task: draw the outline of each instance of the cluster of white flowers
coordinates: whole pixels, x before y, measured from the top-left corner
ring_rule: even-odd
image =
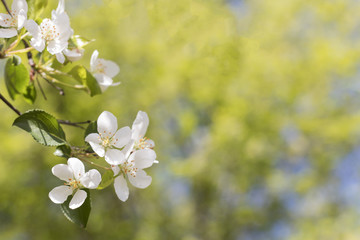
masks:
[[[51,15],[51,19],[47,18],[43,19],[39,26],[33,19],[27,19],[28,6],[26,0],[13,0],[11,14],[0,13],[0,27],[0,38],[11,38],[18,35],[19,31],[24,27],[32,37],[30,41],[31,46],[39,52],[43,52],[46,46],[47,51],[52,55],[55,55],[57,60],[61,63],[65,62],[66,58],[70,61],[76,61],[81,59],[84,54],[84,49],[73,47],[69,48],[69,39],[73,36],[74,32],[70,25],[70,20],[65,10],[65,4],[64,0],[60,0],[57,9],[52,11]],[[95,50],[92,55],[90,63],[91,71],[98,83],[102,91],[104,91],[110,86],[115,86],[121,84],[118,82],[114,84],[112,78],[119,73],[120,69],[118,65],[112,61],[98,58],[99,51]]]
[[[145,112],[139,111],[133,124],[131,130],[128,126],[118,129],[117,118],[110,112],[105,111],[97,118],[97,129],[98,133],[92,133],[86,136],[85,141],[89,143],[92,148],[97,155],[105,158],[105,160],[110,166],[114,173],[114,186],[116,194],[121,201],[126,201],[129,196],[129,190],[126,179],[134,186],[138,188],[146,188],[151,184],[152,180],[151,176],[148,176],[143,169],[151,167],[155,163],[159,163],[156,159],[156,154],[153,149],[155,145],[153,141],[145,137],[149,122],[148,116]],[[97,170],[93,169],[85,173],[84,165],[78,158],[70,158],[67,165],[63,164],[59,164],[53,167],[52,171],[55,176],[65,181],[64,186],[60,186],[53,189],[49,194],[50,199],[56,204],[60,204],[64,203],[69,195],[73,195],[69,205],[72,210],[81,206],[87,197],[86,191],[82,190],[83,188],[96,189],[99,185],[101,181],[101,175]]]
[[[119,199],[123,201],[127,201],[129,194],[129,189],[126,182],[126,178],[134,186],[138,188],[147,188],[151,183],[152,179],[143,169],[151,167],[153,163],[157,163],[155,151],[153,149],[155,145],[153,141],[144,137],[149,124],[149,118],[145,112],[139,111],[133,124],[131,129],[128,127],[124,127],[118,130],[117,119],[112,113],[105,111],[98,117],[97,126],[98,133],[90,133],[85,139],[91,146],[95,153],[101,157],[105,157],[105,161],[110,165],[114,173],[115,179],[114,183],[115,191]]]

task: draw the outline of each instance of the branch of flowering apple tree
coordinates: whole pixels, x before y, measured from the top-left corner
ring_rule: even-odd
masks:
[[[61,204],[61,208],[66,217],[82,227],[86,227],[91,208],[90,201],[90,189],[100,190],[110,186],[113,182],[116,195],[122,201],[126,201],[129,196],[128,180],[136,188],[146,188],[151,184],[152,178],[145,173],[144,169],[151,167],[154,163],[158,163],[154,149],[154,141],[144,137],[149,123],[149,118],[145,112],[139,111],[131,127],[125,127],[118,129],[117,119],[112,113],[105,111],[94,121],[73,122],[68,120],[59,120],[43,110],[34,109],[22,113],[13,106],[1,93],[0,99],[18,115],[13,124],[27,132],[39,143],[45,146],[56,147],[54,155],[68,159],[66,164],[57,164],[52,169],[52,173],[61,180],[65,181],[64,185],[59,186],[50,191],[49,197],[55,204]],[[8,13],[0,16],[0,58],[6,58],[5,73],[5,81],[9,96],[14,100],[17,96],[21,96],[32,105],[36,98],[35,80],[46,101],[46,95],[40,83],[39,78],[58,90],[60,94],[64,96],[64,91],[60,86],[86,91],[91,96],[103,93],[108,87],[120,84],[113,82],[113,78],[119,73],[120,69],[115,62],[99,58],[99,52],[95,49],[90,60],[90,71],[85,66],[73,64],[83,56],[85,46],[91,42],[82,37],[73,34],[68,16],[65,11],[65,0],[60,0],[57,9],[52,11],[52,18],[37,19],[38,13],[48,4],[46,0],[28,1],[34,5],[30,7],[36,10],[29,14],[29,21],[27,17],[28,9],[27,0],[13,0],[10,12],[5,0],[1,0]],[[84,130],[84,144],[80,146],[74,146],[67,141],[65,133],[60,125],[67,125],[79,128]],[[18,55],[26,54],[30,72]],[[85,172],[84,163],[95,168]]]

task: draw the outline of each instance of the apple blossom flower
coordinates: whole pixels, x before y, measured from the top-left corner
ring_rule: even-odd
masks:
[[[56,55],[57,60],[61,63],[64,63],[65,58],[62,51],[68,47],[68,41],[73,33],[73,31],[70,26],[70,22],[69,18],[67,14],[64,10],[64,0],[60,0],[57,9],[52,11],[52,19],[44,18],[40,26],[33,20],[29,20],[25,23],[25,27],[28,31],[33,37],[30,41],[30,43],[37,51],[42,52],[45,48],[46,44],[48,52],[52,55]]]
[[[118,65],[114,62],[109,60],[101,59],[103,58],[98,58],[99,53],[96,49],[91,56],[90,65],[91,72],[94,76],[98,83],[102,91],[104,91],[110,86],[115,86],[120,84],[120,82],[114,83],[112,78],[116,76],[119,73],[120,69]]]
[[[26,1],[24,0],[13,0],[13,2],[11,8],[11,15],[9,14],[0,13],[0,26],[5,28],[0,28],[0,37],[3,38],[10,38],[15,36],[18,34],[18,30],[22,29],[27,19],[28,6]]]
[[[124,127],[118,130],[117,119],[113,114],[107,111],[103,111],[100,115],[97,120],[97,127],[98,133],[92,133],[85,137],[85,141],[89,143],[95,153],[101,157],[105,157],[105,161],[112,165],[117,165],[122,163],[125,161],[125,157],[120,148],[124,147],[130,140],[131,136],[131,131],[129,127]]]
[[[101,177],[100,173],[96,169],[92,169],[85,173],[84,165],[79,159],[75,158],[69,158],[67,164],[59,164],[55,165],[52,169],[53,174],[60,179],[65,181],[64,185],[56,187],[49,192],[49,197],[53,202],[57,204],[61,204],[65,202],[69,195],[73,195],[72,199],[69,204],[70,209],[75,209],[81,206],[84,202],[87,196],[86,191],[80,189],[84,188],[93,189],[97,188],[101,181]]]
[[[143,169],[151,167],[156,160],[156,153],[151,149],[142,149],[131,153],[126,161],[118,166],[112,166],[112,168],[116,177],[114,181],[114,186],[116,194],[120,200],[125,202],[128,198],[129,194],[129,189],[127,185],[126,177],[132,185],[138,188],[143,189],[147,187],[151,184],[152,180],[151,176],[148,176]]]

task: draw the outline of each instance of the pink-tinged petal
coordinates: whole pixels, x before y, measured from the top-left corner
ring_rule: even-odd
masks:
[[[68,60],[74,62],[72,61],[77,61],[81,59],[83,57],[84,53],[85,50],[83,49],[76,49],[68,50],[70,49],[65,49],[63,52],[65,56],[66,56]]]
[[[68,165],[70,169],[72,169],[74,176],[77,180],[81,178],[85,173],[85,169],[84,165],[79,159],[75,158],[69,158],[68,161]]]
[[[0,38],[9,38],[13,37],[17,35],[17,30],[14,28],[11,28],[7,29],[0,29]]]
[[[121,164],[125,162],[125,157],[123,153],[119,150],[115,149],[110,149],[106,151],[105,156],[105,161],[111,165],[117,165]]]
[[[97,126],[98,132],[101,136],[102,138],[111,137],[116,133],[118,125],[117,124],[117,118],[111,113],[107,111],[103,111],[98,118],[97,122]]]
[[[63,64],[65,62],[65,58],[64,54],[60,52],[61,53],[57,53],[56,55],[56,59],[59,60],[57,61]]]
[[[56,187],[49,192],[49,197],[51,200],[52,201],[57,204],[61,204],[66,201],[67,197],[72,194],[72,190],[71,187],[67,186],[60,186]]]
[[[28,11],[28,6],[26,0],[14,0],[11,7],[12,11],[16,13],[17,15],[22,9],[26,14]]]
[[[151,167],[156,159],[156,152],[150,149],[142,149],[140,150],[139,150],[134,153],[133,152],[134,156],[135,164],[136,168],[141,169]]]
[[[94,52],[92,54],[90,62],[90,66],[91,72],[94,72],[96,68],[96,63],[99,53],[97,50],[94,50]]]
[[[131,139],[131,132],[130,128],[126,126],[118,130],[115,134],[112,139],[112,145],[118,148],[121,148],[125,146]]]
[[[74,178],[72,169],[67,165],[65,164],[57,164],[52,168],[52,172],[55,176],[64,181],[68,182],[72,180]]]
[[[11,27],[10,23],[12,19],[12,17],[8,14],[0,13],[0,26],[5,27]]]
[[[139,188],[143,189],[147,187],[151,184],[152,180],[151,176],[148,176],[145,171],[141,170],[140,170],[135,173],[137,174],[133,176],[129,174],[128,173],[128,178],[131,184],[136,187]]]
[[[128,199],[129,195],[129,189],[127,185],[126,181],[122,175],[121,175],[116,178],[115,178],[114,182],[114,186],[116,194],[120,200],[124,202]]]
[[[149,119],[147,114],[145,113],[147,112],[139,111],[137,114],[136,118],[133,123],[132,128],[132,140],[133,138],[136,142],[137,141],[144,137],[148,127],[149,123]]]
[[[109,60],[104,60],[103,58],[103,63],[105,67],[104,71],[105,75],[109,76],[111,78],[115,77],[120,71],[120,69],[118,65],[114,62]]]
[[[21,9],[18,15],[18,25],[17,29],[20,30],[24,25],[27,19],[27,15],[25,11],[22,9]]]
[[[85,187],[91,189],[93,189],[97,188],[101,181],[101,174],[96,169],[92,169],[85,173],[85,174],[80,180],[81,184]]]
[[[84,202],[87,196],[87,193],[83,190],[78,190],[74,195],[72,199],[69,204],[69,208],[71,209],[75,209],[81,206]]]

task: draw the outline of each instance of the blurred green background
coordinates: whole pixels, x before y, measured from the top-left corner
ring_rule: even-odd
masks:
[[[104,94],[90,98],[86,93],[65,89],[66,96],[59,96],[57,91],[45,84],[48,100],[44,100],[39,92],[37,102],[32,106],[19,99],[13,103],[22,111],[32,108],[41,108],[61,119],[76,121],[95,120],[102,111],[107,110],[118,116],[119,126],[131,125],[138,110],[146,111],[151,119],[147,136],[155,140],[159,163],[147,171],[153,178],[153,183],[145,190],[130,188],[129,200],[124,203],[117,199],[112,187],[92,193],[92,213],[86,230],[81,229],[64,218],[58,205],[53,204],[47,196],[49,191],[61,182],[51,174],[51,166],[65,161],[53,155],[54,149],[40,146],[26,133],[11,125],[16,116],[5,104],[0,104],[0,239],[113,239],[156,240],[163,239],[206,240],[225,239],[248,240],[320,240],[359,239],[360,229],[360,80],[360,1],[352,0],[275,0],[222,0],[96,0],[68,1],[66,5],[74,32],[96,41],[86,48],[86,54],[81,63],[88,67],[92,50],[99,50],[101,58],[110,59],[120,64],[121,72],[114,80],[123,82],[120,86],[109,88]],[[67,136],[73,144],[83,145],[83,133],[80,129],[64,126]],[[0,81],[0,91],[7,96],[4,81]],[[51,1],[48,12],[56,7],[58,1]]]

